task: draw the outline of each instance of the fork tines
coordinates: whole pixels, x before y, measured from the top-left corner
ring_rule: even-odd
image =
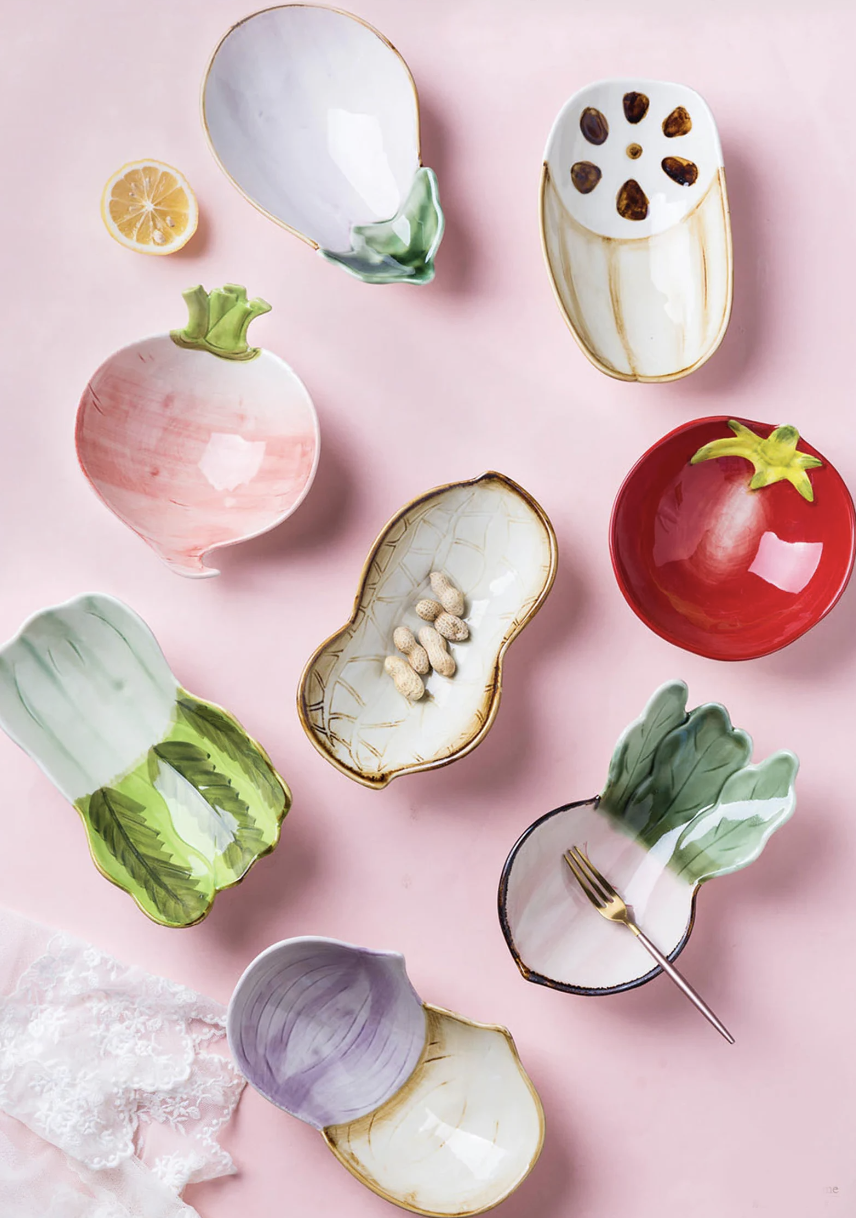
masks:
[[[564,852],[563,856],[572,873],[591,902],[599,908],[618,896],[615,890],[593,865],[585,854],[576,846]]]

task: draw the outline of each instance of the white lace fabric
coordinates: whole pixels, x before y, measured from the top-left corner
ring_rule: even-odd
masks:
[[[245,1082],[225,1053],[225,1011],[219,1004],[171,981],[122,964],[102,951],[63,934],[56,934],[14,915],[0,912],[0,1213],[5,1218],[46,1218],[176,1218],[195,1214],[178,1198],[185,1185],[234,1172],[233,1162],[217,1141],[219,1131],[231,1119]]]

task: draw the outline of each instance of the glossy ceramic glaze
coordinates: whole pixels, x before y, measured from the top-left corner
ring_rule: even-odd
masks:
[[[93,593],[36,614],[0,652],[0,725],[37,763],[81,814],[95,866],[111,881],[128,892],[152,920],[171,927],[192,925],[208,914],[217,892],[238,882],[258,858],[274,849],[292,796],[263,751],[225,711],[188,693],[178,684],[149,628],[131,609],[113,598]]]
[[[559,113],[548,140],[541,184],[541,216],[544,253],[558,303],[581,349],[601,371],[623,380],[662,381],[683,377],[706,361],[718,346],[727,326],[731,309],[732,267],[730,225],[721,148],[714,118],[699,94],[681,84],[628,78],[591,84],[572,96]]]
[[[527,492],[502,475],[490,472],[479,478],[430,491],[400,511],[381,532],[363,569],[350,622],[317,650],[305,667],[298,692],[298,710],[304,727],[316,748],[344,773],[367,786],[382,787],[396,776],[449,763],[474,748],[486,734],[497,712],[501,689],[502,658],[508,645],[539,608],[552,586],[557,564],[557,543],[548,518]],[[397,654],[391,636],[401,624],[417,632],[425,623],[414,612],[420,597],[431,597],[430,572],[443,571],[465,596],[468,641],[448,644],[458,668],[451,679],[432,673],[425,678],[427,696],[413,704],[401,695],[384,669],[384,657]]]
[[[523,976],[530,981],[574,993],[603,994],[639,986],[661,971],[627,928],[607,921],[595,910],[563,861],[563,851],[577,844],[626,901],[638,925],[669,959],[678,956],[692,929],[695,893],[703,881],[741,869],[757,859],[771,833],[786,821],[795,808],[796,757],[785,750],[751,766],[752,738],[732,726],[726,710],[714,703],[686,712],[687,686],[675,681],[662,687],[618,741],[602,796],[554,809],[527,829],[509,854],[499,886],[499,916],[505,938]]]
[[[247,198],[270,217],[318,249],[321,254],[367,282],[428,282],[434,275],[434,258],[444,230],[435,174],[420,165],[418,103],[414,83],[404,60],[385,38],[361,19],[334,9],[312,5],[287,5],[259,11],[233,27],[220,42],[209,65],[203,88],[203,120],[211,148],[224,171]]]
[[[538,1097],[523,1069],[510,1036],[504,1028],[478,1024],[421,1002],[407,976],[403,958],[396,953],[371,951],[327,938],[305,937],[280,942],[255,959],[239,982],[228,1010],[227,1029],[233,1055],[249,1082],[274,1103],[318,1128],[337,1157],[362,1182],[388,1200],[414,1212],[435,1215],[479,1214],[506,1198],[527,1175],[538,1158],[543,1140],[543,1114]]]
[[[166,333],[131,344],[108,358],[91,378],[81,398],[76,427],[77,452],[83,472],[107,506],[146,541],[174,572],[195,578],[218,574],[203,561],[211,550],[248,539],[277,526],[290,516],[307,494],[317,469],[320,442],[317,415],[305,386],[285,362],[268,351],[247,347],[245,325],[235,355],[225,354],[203,336],[197,346],[175,340],[188,331]],[[227,313],[234,296],[238,330],[247,310],[267,311],[264,301],[247,302],[243,290],[229,285],[218,293]],[[191,305],[201,288],[184,294]]]
[[[856,546],[853,502],[837,470],[801,437],[797,449],[823,462],[808,472],[814,500],[809,503],[787,479],[752,490],[753,466],[742,456],[725,456],[691,465],[692,456],[707,444],[730,437],[728,416],[698,420],[677,429],[653,446],[629,473],[615,500],[610,529],[612,560],[618,584],[631,607],[650,628],[674,644],[710,658],[726,660],[752,659],[787,645],[817,623],[836,603],[850,578]],[[765,438],[774,430],[769,425],[743,421],[756,434]]]

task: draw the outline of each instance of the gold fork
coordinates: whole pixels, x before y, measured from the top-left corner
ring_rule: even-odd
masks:
[[[691,986],[634,922],[624,901],[578,847],[574,847],[564,853],[564,859],[586,896],[602,916],[610,921],[624,925],[633,933],[665,972],[730,1044],[734,1044],[734,1038]]]

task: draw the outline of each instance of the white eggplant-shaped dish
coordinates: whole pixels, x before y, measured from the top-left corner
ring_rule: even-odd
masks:
[[[623,79],[593,83],[572,96],[559,113],[547,143],[541,183],[541,222],[543,247],[556,298],[574,336],[591,363],[610,376],[627,381],[667,381],[685,376],[705,362],[721,343],[730,317],[732,290],[732,254],[730,224],[721,146],[712,113],[701,97],[687,86],[658,81]]]
[[[298,690],[298,713],[309,738],[323,756],[351,778],[367,786],[381,788],[398,775],[431,769],[459,758],[477,746],[489,730],[500,704],[503,656],[510,643],[537,612],[551,588],[557,568],[557,542],[546,513],[525,490],[501,474],[492,472],[430,491],[401,510],[383,529],[364,565],[350,622],[319,647],[307,663]],[[398,627],[407,626],[416,634],[425,623],[414,612],[418,600],[433,596],[429,578],[433,571],[444,572],[464,595],[468,641],[448,645],[458,668],[452,680],[433,672],[424,679],[427,694],[417,702],[407,702],[384,670],[384,657],[397,654],[392,636]]]
[[[476,1023],[421,1001],[408,978],[403,957],[397,953],[374,951],[323,937],[299,937],[276,944],[257,957],[239,980],[228,1009],[227,1030],[232,1054],[245,1077],[266,1099],[319,1130],[332,1151],[356,1178],[385,1199],[415,1213],[459,1218],[483,1212],[507,1198],[530,1172],[543,1148],[544,1118],[540,1100],[524,1070],[507,1029]]]
[[[792,753],[780,750],[757,765],[749,764],[753,744],[747,733],[732,727],[727,711],[716,703],[686,711],[687,687],[680,681],[664,685],[618,741],[602,796],[554,809],[527,829],[510,852],[499,885],[499,918],[508,946],[525,980],[577,994],[603,995],[647,983],[661,971],[628,928],[605,920],[588,901],[563,860],[563,851],[579,845],[632,909],[637,924],[670,960],[684,948],[693,926],[696,893],[701,882],[745,867],[758,857],[772,832],[789,818],[795,807],[794,783],[799,763]]]
[[[434,276],[434,260],[444,228],[435,173],[421,165],[418,100],[413,79],[402,57],[380,33],[359,18],[338,10],[307,4],[291,4],[259,11],[230,29],[215,50],[203,84],[203,121],[210,146],[223,171],[254,206],[356,277],[370,283],[428,283]]]
[[[93,593],[37,613],[0,652],[0,727],[29,754],[77,810],[83,820],[93,861],[107,879],[130,894],[145,914],[164,926],[187,927],[206,917],[219,890],[238,884],[256,860],[277,846],[282,821],[291,804],[291,794],[262,749],[227,712],[180,687],[148,626],[128,606],[108,596]]]

